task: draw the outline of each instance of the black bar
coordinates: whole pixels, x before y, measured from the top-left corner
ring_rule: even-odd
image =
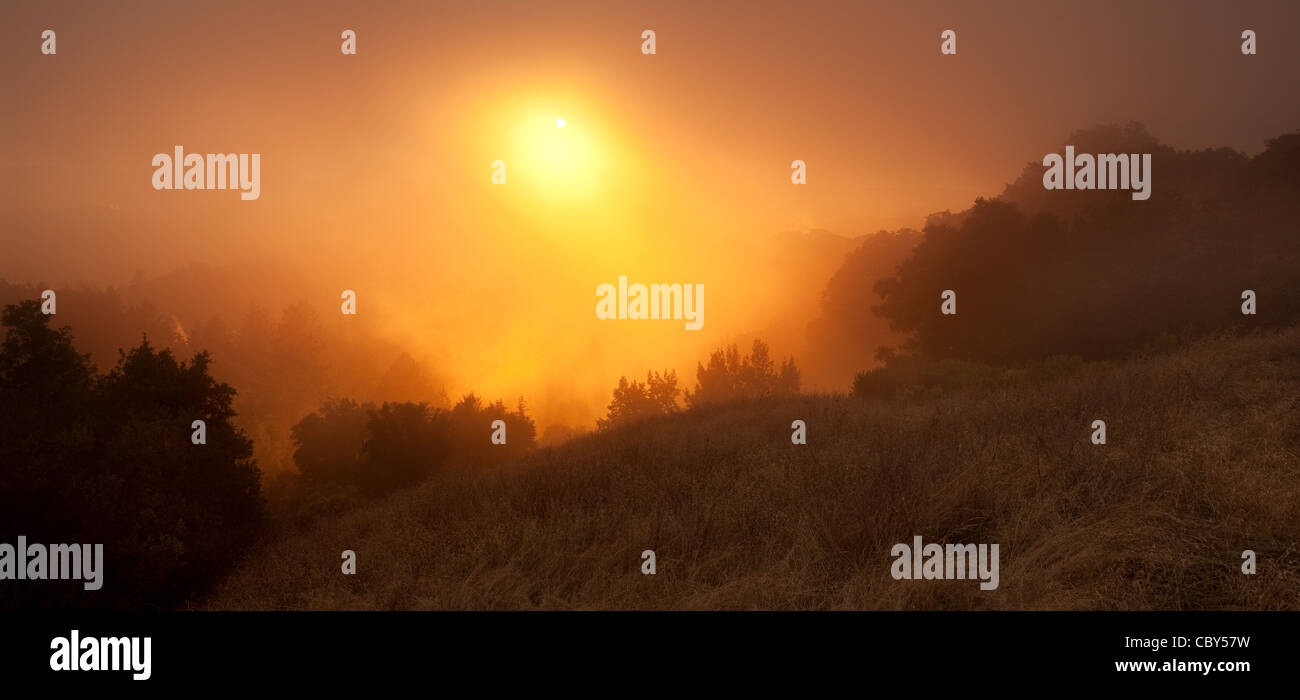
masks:
[[[1242,687],[1294,678],[1300,613],[1256,612],[475,612],[166,612],[158,613],[13,613],[0,615],[0,665],[5,679],[20,678],[49,689],[71,684],[188,687],[211,684],[247,685],[267,681],[327,683],[382,678],[385,683],[429,683],[433,673],[441,684],[459,681],[494,688],[513,683],[551,685],[558,674],[579,683],[610,673],[632,685],[672,681],[682,691],[687,677],[753,683],[879,679],[925,679],[924,687],[996,688],[988,683],[1051,678],[1108,682],[1113,685],[1226,682]],[[76,629],[80,637],[150,637],[150,679],[135,681],[130,671],[52,671],[51,639],[68,636]],[[1247,662],[1249,670],[1116,671],[1118,661]],[[1165,640],[1166,647],[1151,649],[1129,640]],[[1237,638],[1249,638],[1248,646],[1237,646]]]

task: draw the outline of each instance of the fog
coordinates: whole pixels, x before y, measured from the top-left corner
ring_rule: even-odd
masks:
[[[323,355],[331,385],[240,386],[263,374],[235,368],[246,359],[214,353],[214,372],[245,395],[293,392],[293,412],[331,392],[440,403],[471,391],[512,404],[522,395],[542,428],[556,423],[591,428],[620,376],[676,368],[686,385],[711,349],[760,337],[800,362],[805,390],[845,391],[853,373],[875,363],[870,351],[809,344],[828,281],[865,234],[920,226],[932,212],[965,210],[979,196],[994,195],[1078,127],[1138,120],[1174,148],[1232,147],[1250,155],[1300,122],[1300,96],[1293,86],[1300,50],[1269,29],[1294,25],[1300,10],[1288,3],[1184,3],[1173,17],[1161,6],[1089,5],[1089,13],[1062,3],[940,3],[926,8],[879,3],[817,3],[792,21],[792,3],[749,3],[704,7],[697,3],[392,3],[376,9],[345,3],[192,5],[139,2],[141,13],[85,3],[5,4],[0,30],[2,109],[0,278],[24,293],[82,288],[118,290],[125,308],[150,304],[176,337],[160,341],[195,351],[214,317],[236,333],[259,308],[271,326],[307,308],[321,343],[354,343],[347,348],[301,345]],[[194,153],[261,153],[261,197],[245,202],[233,191],[157,191],[150,159],[179,145]],[[595,289],[624,275],[640,283],[704,284],[704,328],[688,332],[678,320],[597,320]],[[1240,55],[1237,25],[1261,32],[1258,56]],[[91,332],[70,295],[61,299],[60,319]],[[380,390],[401,357],[417,380]],[[939,55],[939,32],[957,30],[958,55]],[[45,28],[57,30],[57,55],[37,50]],[[341,291],[357,292],[357,316],[340,314]],[[357,31],[357,55],[339,52],[343,29]],[[791,185],[791,162],[807,162],[807,185]],[[641,31],[657,31],[657,53],[641,54]],[[146,328],[126,327],[111,338],[132,344]],[[505,162],[506,184],[491,182],[497,160]],[[107,339],[97,362],[113,362]]]

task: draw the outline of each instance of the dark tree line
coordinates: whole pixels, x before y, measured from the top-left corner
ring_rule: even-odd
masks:
[[[677,397],[680,392],[687,408],[735,400],[797,395],[800,389],[800,374],[791,356],[778,365],[771,357],[768,345],[760,340],[755,340],[749,354],[743,356],[735,344],[715,350],[710,356],[708,364],[697,363],[697,383],[694,390],[678,390],[676,371],[648,372],[644,383],[622,377],[613,392],[606,416],[597,421],[598,429],[603,430],[635,422],[646,418],[674,413],[680,409]]]
[[[450,406],[436,372],[389,340],[365,317],[347,319],[299,302],[273,312],[258,306],[208,309],[184,300],[193,293],[195,276],[212,285],[230,285],[225,277],[211,278],[200,268],[181,270],[166,277],[120,290],[82,285],[57,286],[59,323],[73,327],[80,351],[90,353],[91,364],[106,372],[117,360],[119,348],[129,347],[146,334],[154,347],[187,357],[199,349],[209,352],[221,377],[241,390],[234,400],[240,423],[254,441],[259,465],[268,475],[294,471],[288,428],[330,396],[352,396],[359,400],[422,401],[445,408]],[[19,284],[0,281],[0,304],[38,298],[46,285]],[[157,308],[149,298],[166,299],[166,309]]]
[[[295,462],[308,487],[335,487],[372,497],[417,484],[432,475],[457,466],[488,467],[508,461],[536,446],[536,428],[521,400],[514,411],[499,400],[488,404],[471,392],[449,410],[413,402],[360,403],[346,398],[326,401],[318,410],[306,416],[291,429]],[[495,420],[504,422],[504,444],[493,443]]]
[[[1278,327],[1300,321],[1300,163],[1300,132],[1269,140],[1266,150],[1252,158],[1227,148],[1179,152],[1160,143],[1139,124],[1097,128],[1074,133],[1068,140],[1079,153],[1153,153],[1152,196],[1148,201],[1133,201],[1129,191],[1047,191],[1042,186],[1043,167],[1035,161],[998,199],[978,199],[969,211],[931,216],[919,240],[902,231],[894,239],[875,237],[864,243],[883,259],[896,256],[895,241],[907,246],[906,252],[885,275],[865,258],[852,256],[827,289],[822,324],[843,328],[871,328],[864,317],[873,310],[895,334],[837,334],[866,366],[873,355],[894,364],[948,359],[998,364],[1017,364],[1054,356],[1107,359],[1146,349],[1158,349],[1218,330]],[[941,292],[956,292],[957,315],[940,315]],[[1251,317],[1241,313],[1243,290],[1255,291],[1258,312]]]
[[[30,543],[104,545],[103,586],[99,591],[84,591],[83,581],[6,581],[0,587],[0,609],[168,609],[195,599],[223,575],[266,528],[267,516],[252,440],[234,424],[235,389],[211,376],[211,355],[202,351],[186,361],[144,339],[105,373],[97,372],[88,355],[77,351],[70,328],[55,329],[35,300],[5,307],[3,322],[6,329],[0,360],[0,542],[14,546],[21,534]],[[521,400],[515,409],[468,394],[449,409],[413,402],[359,403],[349,399],[331,400],[293,426],[294,458],[306,487],[295,498],[326,500],[325,507],[337,510],[339,492],[373,498],[458,466],[480,467],[503,463],[536,446],[536,429]],[[504,445],[491,442],[496,420],[504,422]],[[192,440],[195,420],[204,421],[204,445]]]
[[[252,457],[252,442],[232,424],[234,389],[211,378],[207,353],[179,362],[169,350],[156,350],[147,340],[121,354],[115,367],[105,374],[96,373],[87,356],[76,351],[69,328],[55,329],[36,301],[27,301],[4,309],[5,340],[0,353],[0,533],[11,546],[21,534],[32,544],[104,544],[103,585],[99,591],[84,591],[81,581],[7,581],[0,588],[0,608],[166,608],[182,604],[216,580],[255,538],[263,518],[259,471]],[[206,445],[192,444],[192,421],[206,422]]]

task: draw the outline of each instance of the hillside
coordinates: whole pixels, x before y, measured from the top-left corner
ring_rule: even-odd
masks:
[[[200,607],[212,609],[625,609],[1065,609],[1300,608],[1300,327],[1275,333],[1207,339],[1169,354],[1112,362],[1048,361],[1025,369],[966,372],[885,398],[814,396],[712,407],[587,437],[530,454],[504,472],[472,476],[446,475],[301,532],[280,535],[260,545]],[[891,547],[916,535],[938,543],[1000,543],[1000,587],[982,592],[975,581],[895,581],[890,577]],[[1107,422],[1108,445],[1091,445],[1089,425],[1099,417]],[[792,446],[790,422],[808,421],[808,445]],[[358,574],[340,574],[340,551],[356,551]],[[642,550],[657,551],[657,575],[640,574]],[[1258,554],[1258,574],[1241,573],[1242,550]]]

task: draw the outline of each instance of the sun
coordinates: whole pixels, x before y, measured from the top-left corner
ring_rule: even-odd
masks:
[[[569,129],[567,119],[553,116],[540,119],[536,116],[520,121],[516,129],[514,144],[518,155],[520,175],[528,179],[545,198],[552,200],[568,200],[590,196],[597,190],[604,175],[607,159],[601,139],[589,129]]]

